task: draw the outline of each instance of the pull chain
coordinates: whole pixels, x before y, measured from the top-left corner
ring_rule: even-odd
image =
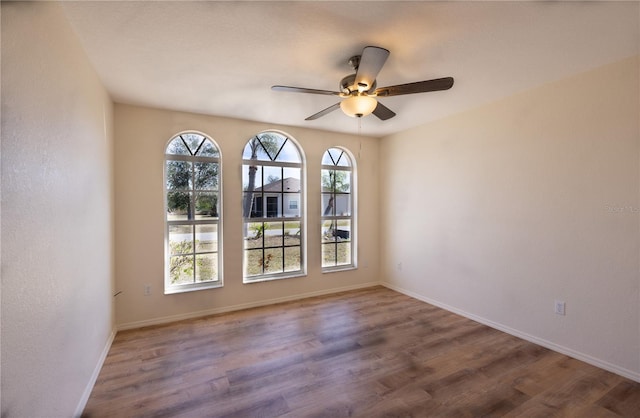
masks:
[[[358,134],[360,142],[359,147],[358,155],[358,159],[359,161],[361,157],[362,145],[361,131],[362,125],[362,117],[358,117]]]

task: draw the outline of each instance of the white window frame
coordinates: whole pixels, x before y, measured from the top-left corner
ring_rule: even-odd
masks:
[[[320,243],[321,269],[323,273],[356,269],[358,256],[357,251],[357,186],[356,163],[353,154],[346,148],[339,146],[334,146],[325,150],[322,156],[322,160],[329,150],[339,150],[342,154],[342,158],[348,157],[349,166],[339,166],[337,161],[330,165],[323,164],[321,159],[320,180],[320,216],[321,220],[320,235]],[[322,170],[332,170],[344,172],[349,176],[349,193],[338,193],[343,196],[348,195],[350,210],[348,215],[333,213],[325,215],[326,208],[322,207],[324,201],[323,196],[331,193],[324,191],[322,183]],[[329,243],[325,238],[325,227],[327,223],[334,223],[334,225],[343,220],[348,220],[350,223],[349,236],[348,241],[336,236],[334,243]],[[338,244],[343,244],[346,242],[350,243],[351,263],[337,264]],[[324,266],[324,248],[329,245],[335,245],[334,254],[336,254],[336,264]],[[337,195],[334,191],[333,195],[334,199]],[[338,203],[334,201],[335,206]]]
[[[165,255],[164,294],[171,294],[215,288],[224,287],[223,272],[223,264],[222,243],[223,235],[222,231],[223,209],[222,182],[222,154],[219,146],[209,135],[196,131],[191,130],[181,132],[171,137],[165,147],[165,153],[163,173],[165,237]],[[168,201],[169,190],[167,186],[167,161],[184,161],[194,163],[202,162],[218,164],[217,183],[217,218],[207,219],[198,219],[182,220],[169,220]],[[175,284],[171,283],[170,264],[171,259],[170,232],[170,226],[187,225],[193,226],[192,235],[192,252],[183,254],[194,257],[194,283]],[[189,134],[202,136],[205,141],[210,141],[217,151],[218,157],[171,154],[167,153],[169,145],[176,139]],[[195,282],[196,269],[195,262],[197,254],[210,254],[215,252],[217,256],[217,281]],[[216,225],[217,235],[217,246],[216,251],[196,251],[196,227],[200,225]],[[191,203],[195,210],[195,193]],[[195,173],[192,169],[192,184],[194,180]]]
[[[243,246],[242,250],[243,268],[243,283],[248,284],[290,278],[307,276],[306,249],[306,167],[305,156],[302,148],[296,140],[284,132],[274,130],[262,131],[258,135],[269,133],[280,135],[295,146],[300,158],[300,162],[288,162],[264,159],[253,160],[243,158],[242,171],[251,166],[290,168],[300,168],[300,187],[298,203],[299,216],[284,216],[285,206],[283,200],[280,204],[282,211],[281,216],[268,216],[267,207],[267,198],[273,193],[267,192],[262,192],[262,217],[242,218],[243,228],[242,235]],[[283,222],[283,229],[286,222],[300,222],[300,269],[296,270],[273,273],[264,273],[250,276],[246,276],[248,258],[246,252],[250,249],[245,248],[246,234],[248,235],[248,224],[262,222]],[[246,192],[243,185],[242,194],[242,201],[244,205]],[[280,247],[254,247],[253,250],[269,248],[278,248]],[[283,239],[283,259],[287,246]],[[262,179],[260,185],[263,186],[266,179]],[[260,169],[262,173],[264,178],[264,170]],[[241,211],[244,212],[244,206]],[[252,140],[255,136],[246,143]]]

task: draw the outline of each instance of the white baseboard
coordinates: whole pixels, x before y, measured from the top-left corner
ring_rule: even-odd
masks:
[[[79,402],[75,412],[74,417],[79,417],[82,415],[101,370],[114,340],[117,330],[114,328],[109,336],[101,353],[97,363],[86,387]]]
[[[386,282],[380,282],[382,286],[438,307],[470,319],[482,324],[528,341],[592,365],[638,382],[640,382],[640,372],[635,372],[608,362],[557,344],[520,331],[504,325],[478,316],[429,298],[423,296],[414,292],[399,287]]]
[[[371,287],[380,285],[381,283],[376,281],[357,285],[335,288],[300,294],[285,297],[270,299],[218,308],[215,308],[193,312],[144,320],[125,323],[117,325],[117,331],[140,328],[148,326],[159,325],[183,320],[230,312],[246,309],[264,306],[318,296]]]

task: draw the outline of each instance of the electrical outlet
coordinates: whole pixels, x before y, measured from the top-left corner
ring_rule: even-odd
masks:
[[[564,317],[565,313],[566,305],[564,301],[560,301],[556,300],[555,303],[554,312],[559,315],[563,315]]]
[[[402,262],[398,262],[400,263],[397,263],[397,269],[398,271],[402,271]]]
[[[146,296],[150,296],[151,294],[151,285],[149,284],[145,284],[144,287],[144,295]]]

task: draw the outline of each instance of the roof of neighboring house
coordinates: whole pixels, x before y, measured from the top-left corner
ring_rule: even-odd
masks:
[[[264,187],[259,187],[254,190],[257,192],[261,191],[266,192],[300,192],[300,180],[296,178],[289,177],[282,180],[278,180],[268,184],[264,185]]]

